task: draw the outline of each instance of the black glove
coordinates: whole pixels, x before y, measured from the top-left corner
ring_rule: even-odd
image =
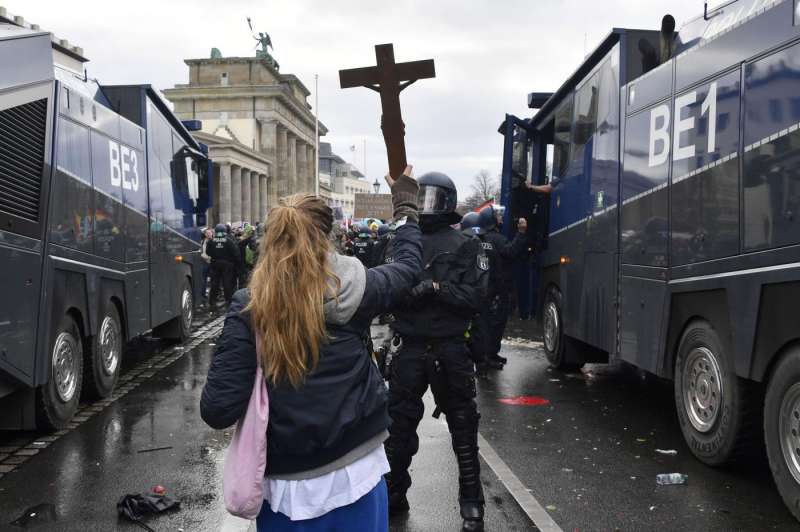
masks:
[[[433,281],[431,280],[426,280],[421,282],[412,288],[410,294],[414,299],[419,298],[426,295],[431,294],[436,292]]]
[[[405,175],[401,174],[395,181],[391,189],[392,198],[395,220],[405,217],[418,223],[418,208],[417,204],[418,198],[419,186],[416,180]]]

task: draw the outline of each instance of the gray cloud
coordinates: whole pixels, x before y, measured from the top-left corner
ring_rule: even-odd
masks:
[[[76,0],[68,3],[36,0],[0,0],[9,10],[83,47],[90,60],[89,74],[106,83],[150,83],[162,89],[187,81],[188,69],[183,63],[184,58],[206,57],[214,46],[228,56],[253,54],[254,45],[244,18],[250,15],[259,31],[269,31],[283,72],[296,74],[313,92],[315,74],[319,74],[319,113],[330,132],[327,139],[344,158],[353,160],[348,146],[357,145],[356,164],[362,166],[362,141],[367,140],[367,166],[370,182],[386,171],[385,153],[379,127],[379,102],[376,94],[365,89],[339,90],[338,69],[374,65],[374,43],[394,42],[397,61],[435,58],[438,78],[420,81],[402,94],[408,156],[418,173],[434,169],[450,173],[465,194],[473,175],[484,168],[496,175],[500,173],[502,138],[496,131],[506,112],[529,117],[526,101],[527,92],[553,90],[579,65],[583,57],[614,27],[658,28],[662,14],[669,12],[681,23],[703,12],[701,0],[610,0],[602,2],[586,0],[399,0],[391,1],[345,0],[275,0],[271,2],[244,0],[189,0],[114,2],[103,0]]]

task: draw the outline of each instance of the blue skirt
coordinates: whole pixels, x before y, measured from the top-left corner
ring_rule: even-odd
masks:
[[[354,531],[365,532],[388,532],[388,497],[386,483],[382,478],[376,487],[352,504],[335,509],[319,517],[307,520],[293,521],[283,514],[272,511],[268,502],[265,502],[260,513],[257,518],[257,532],[350,532]]]

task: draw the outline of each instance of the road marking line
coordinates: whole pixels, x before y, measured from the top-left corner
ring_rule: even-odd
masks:
[[[484,437],[478,432],[479,454],[509,492],[523,511],[541,532],[564,532],[526,488],[519,478],[515,475],[509,467],[499,456]]]
[[[560,528],[510,468],[500,457],[484,437],[478,432],[477,437],[479,448],[479,454],[509,492],[521,509],[541,532],[564,532]],[[442,424],[447,426],[446,416],[439,419]]]
[[[66,428],[45,437],[26,438],[23,443],[5,446],[16,448],[12,451],[6,453],[10,459],[17,452],[24,448],[42,450],[48,447],[60,438],[76,429],[95,415],[102,412],[109,406],[123,397],[160,371],[180,359],[185,354],[209,339],[222,330],[226,316],[222,315],[197,325],[187,341],[183,343],[151,354],[119,377],[118,383],[113,393],[106,398],[89,403],[83,403],[79,408],[74,418]],[[26,456],[24,461],[11,465],[9,472],[19,468],[32,456]],[[36,446],[32,445],[38,440],[46,443],[42,445]],[[10,466],[0,461],[0,466]],[[1,472],[0,479],[7,473]]]

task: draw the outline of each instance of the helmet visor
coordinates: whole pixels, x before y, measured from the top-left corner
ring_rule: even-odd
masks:
[[[447,214],[452,212],[455,207],[452,200],[452,193],[446,189],[438,186],[425,185],[421,185],[419,189],[418,204],[420,214]]]

